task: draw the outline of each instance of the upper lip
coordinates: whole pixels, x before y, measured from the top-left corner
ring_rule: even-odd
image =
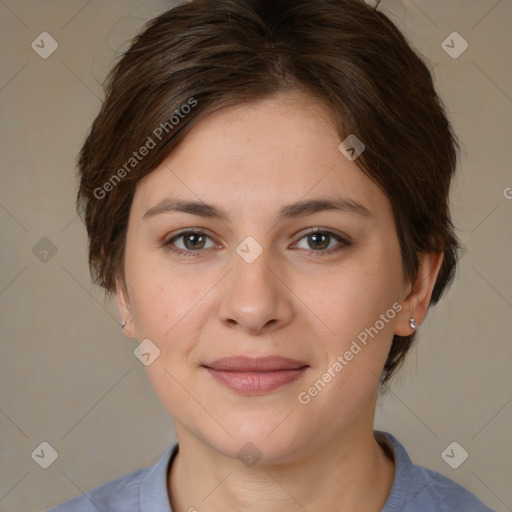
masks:
[[[202,366],[218,371],[247,372],[263,372],[300,369],[309,366],[307,363],[292,359],[276,356],[270,356],[266,357],[255,358],[247,357],[229,357],[221,358]]]

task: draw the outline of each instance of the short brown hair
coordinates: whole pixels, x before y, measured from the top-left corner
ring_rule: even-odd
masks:
[[[286,90],[303,92],[323,102],[329,109],[342,140],[354,133],[367,147],[356,161],[364,172],[382,188],[392,204],[405,275],[411,281],[418,275],[418,252],[443,252],[443,262],[432,293],[431,304],[436,304],[455,276],[459,246],[449,213],[449,188],[456,168],[459,145],[448,120],[442,102],[435,91],[429,70],[398,29],[383,13],[359,0],[194,0],[177,6],[150,21],[111,71],[106,81],[104,102],[79,155],[78,162],[80,180],[77,207],[85,222],[89,238],[89,263],[93,280],[105,288],[107,295],[115,292],[117,280],[124,284],[124,252],[129,212],[137,182],[158,166],[181,139],[203,118],[218,109],[264,98]],[[414,335],[395,337],[380,380],[383,386],[401,364],[414,339]],[[144,158],[134,159],[134,150],[149,144],[150,137],[154,145]]]

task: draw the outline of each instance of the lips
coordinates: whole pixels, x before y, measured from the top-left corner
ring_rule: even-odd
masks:
[[[237,357],[222,358],[203,365],[203,366],[214,379],[233,390],[245,394],[260,394],[272,391],[296,380],[302,376],[309,366],[306,362],[275,356],[259,358]]]
[[[234,357],[222,358],[203,366],[220,371],[247,372],[266,372],[298,369],[308,365],[304,362],[276,356],[257,358],[241,357]]]

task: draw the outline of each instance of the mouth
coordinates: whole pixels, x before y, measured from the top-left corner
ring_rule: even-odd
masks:
[[[233,390],[243,394],[263,394],[279,388],[300,378],[310,365],[304,362],[275,356],[259,358],[237,357],[224,358],[202,365],[215,380]]]

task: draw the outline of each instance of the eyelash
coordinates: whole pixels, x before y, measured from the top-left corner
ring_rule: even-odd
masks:
[[[175,235],[164,243],[164,247],[169,251],[180,256],[184,256],[199,257],[204,250],[199,249],[197,250],[184,250],[172,247],[173,242],[186,235],[193,234],[211,238],[204,230],[197,228],[199,229],[191,229],[185,230]],[[337,247],[326,250],[312,250],[306,251],[311,255],[316,257],[322,255],[322,253],[327,254],[331,254],[352,245],[348,240],[337,234],[331,231],[317,228],[304,234],[299,240],[299,242],[305,238],[313,234],[325,234],[333,238],[341,244]]]

